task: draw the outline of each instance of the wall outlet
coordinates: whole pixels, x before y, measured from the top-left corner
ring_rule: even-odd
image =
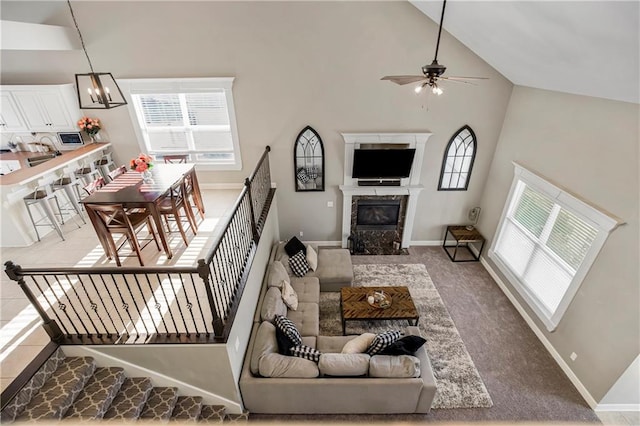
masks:
[[[573,362],[574,361],[577,359],[577,354],[574,352],[572,352],[570,356],[570,358]]]
[[[299,234],[300,237],[303,237],[303,233],[304,235],[303,231],[300,231]]]
[[[328,201],[327,203],[327,207],[331,208],[334,207],[334,202],[332,201]]]

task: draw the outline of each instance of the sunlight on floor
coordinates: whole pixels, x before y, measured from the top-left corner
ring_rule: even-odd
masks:
[[[221,231],[218,227],[224,224],[225,212],[235,201],[238,191],[232,190],[208,190],[203,193],[209,214],[214,213],[217,217],[206,217],[198,223],[197,235],[193,234],[188,226],[184,226],[190,244],[186,246],[174,222],[167,239],[174,256],[169,260],[163,250],[158,252],[153,243],[142,250],[145,265],[160,267],[168,266],[183,267],[197,266],[198,259],[204,258],[217,236]],[[72,266],[80,268],[105,267],[115,266],[115,260],[107,259],[101,244],[97,243],[90,223],[72,232],[64,231],[68,241],[63,242],[67,248],[62,248],[54,235],[45,236],[42,242],[24,248],[4,249],[3,257],[20,260],[19,264],[46,264],[52,266]],[[15,315],[4,318],[0,326],[0,361],[5,371],[5,362],[17,349],[26,345],[35,349],[48,339],[41,328],[42,320],[34,307],[29,304],[21,291],[15,291],[12,286],[17,284],[3,276],[2,302],[15,303]],[[186,297],[186,304],[188,311],[193,307],[185,293],[183,278],[167,278],[147,297],[146,306],[141,306],[141,317],[132,321],[126,320],[122,323],[123,331],[137,327],[141,329],[147,327],[151,330],[177,328],[168,322],[173,321],[171,307],[177,299]],[[41,306],[46,307],[49,312],[60,304],[70,303],[64,298],[73,294],[71,283],[65,281],[56,286],[49,286],[38,298]],[[126,243],[119,252],[124,266],[140,266],[134,253]],[[19,372],[2,371],[3,387]],[[90,318],[93,312],[87,312],[88,308],[80,316]],[[65,264],[64,259],[74,259],[78,261]],[[51,314],[52,318],[62,326],[55,314]],[[13,364],[29,363],[29,359]],[[62,259],[59,264],[54,263],[56,258]],[[106,309],[105,302],[101,304]],[[114,305],[121,303],[113,301]],[[87,251],[82,253],[84,247]]]

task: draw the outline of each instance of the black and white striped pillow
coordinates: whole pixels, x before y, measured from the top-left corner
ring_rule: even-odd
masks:
[[[290,339],[294,346],[298,346],[302,344],[302,338],[294,323],[289,319],[285,317],[280,315],[275,315],[275,325]]]
[[[290,351],[291,355],[309,360],[318,363],[320,358],[321,352],[314,348],[304,345],[299,345],[291,348]]]
[[[309,265],[307,261],[305,253],[302,251],[300,251],[293,256],[289,258],[289,264],[293,273],[297,276],[300,277],[304,276],[310,269]]]
[[[377,334],[370,345],[365,352],[371,356],[378,354],[388,346],[397,340],[401,338],[401,331],[393,330],[378,334]]]

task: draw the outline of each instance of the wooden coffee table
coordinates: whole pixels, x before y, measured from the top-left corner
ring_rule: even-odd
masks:
[[[403,286],[397,286],[393,287],[345,287],[341,288],[341,303],[342,325],[343,336],[345,335],[346,321],[353,320],[408,320],[410,325],[417,325],[419,319],[419,315],[407,287]],[[392,297],[392,302],[391,306],[385,309],[373,307],[367,302],[367,296],[375,291],[382,291]]]

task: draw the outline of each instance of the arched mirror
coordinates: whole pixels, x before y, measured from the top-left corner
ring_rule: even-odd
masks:
[[[453,135],[446,148],[443,160],[438,190],[467,190],[472,169],[476,153],[476,138],[474,132],[469,126],[465,125]]]
[[[296,191],[324,191],[324,150],[322,141],[318,133],[310,126],[306,126],[298,135],[295,142],[294,151],[294,175]]]

